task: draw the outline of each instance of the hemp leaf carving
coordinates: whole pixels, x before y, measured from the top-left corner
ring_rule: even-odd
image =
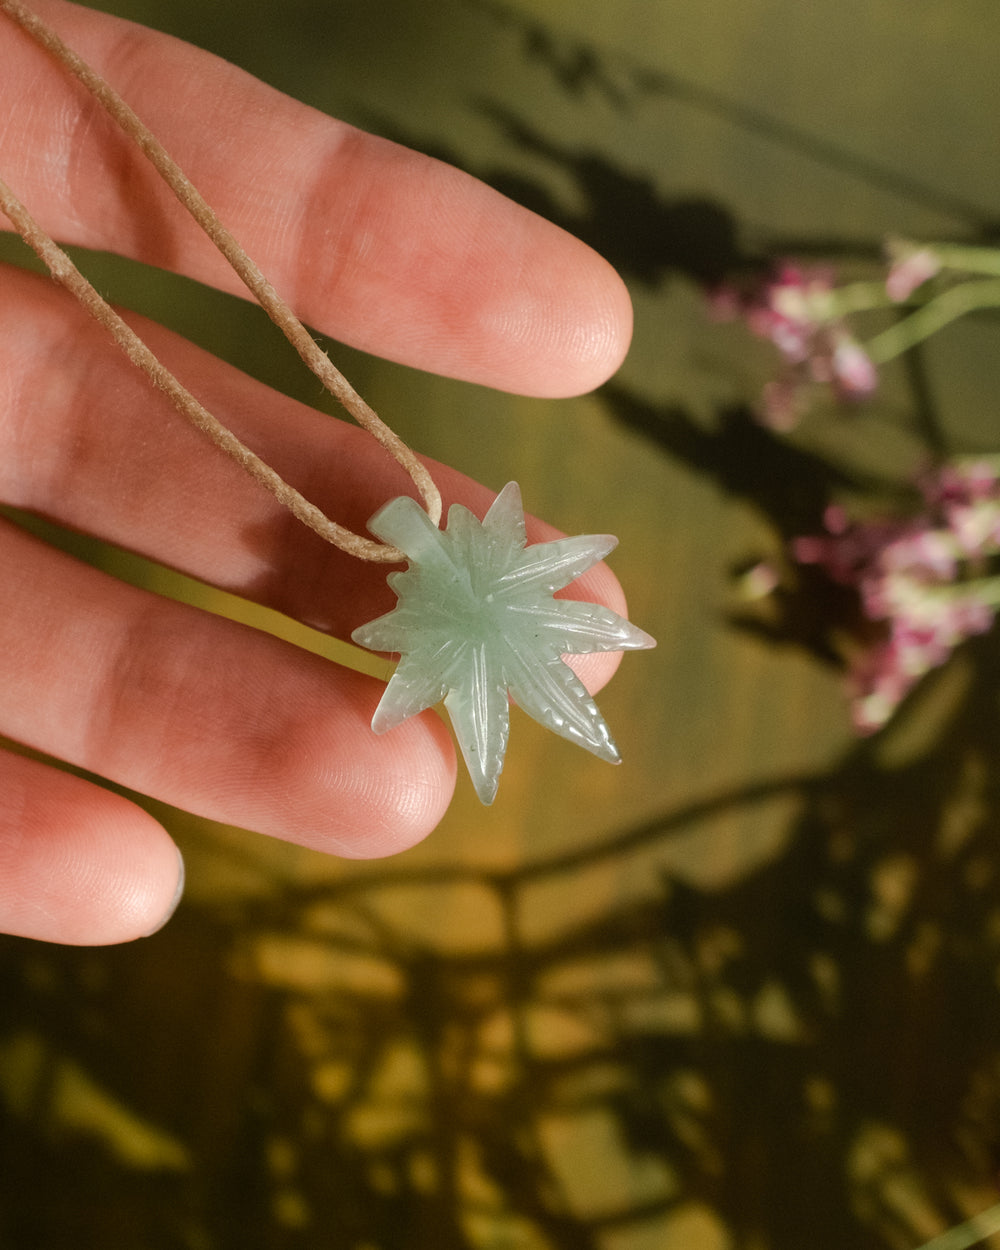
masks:
[[[400,496],[383,507],[369,522],[371,533],[402,550],[410,562],[406,571],[390,573],[388,581],[398,598],[396,609],[353,631],[353,641],[371,650],[400,653],[401,659],[375,712],[371,729],[382,734],[443,699],[478,796],[485,805],[494,801],[510,729],[508,696],[539,723],[610,762],[620,762],[619,754],[597,705],[561,656],[652,647],[655,640],[613,611],[592,603],[555,599],[552,595],[608,555],[618,541],[610,535],[585,535],[527,546],[520,490],[513,481],[500,493],[482,522],[461,504],[450,507],[446,530],[438,529],[414,499]]]

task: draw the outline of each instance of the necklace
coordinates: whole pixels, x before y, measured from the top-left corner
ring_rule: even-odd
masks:
[[[617,543],[610,535],[586,535],[527,546],[520,488],[509,482],[481,521],[462,505],[453,505],[441,529],[442,497],[423,463],[353,389],[152,133],[112,87],[20,0],[0,0],[0,9],[81,82],[139,147],[323,385],[408,472],[423,504],[406,495],[388,501],[368,523],[373,539],[343,528],[308,501],[197,401],[98,293],[65,252],[42,229],[7,184],[0,180],[0,209],[57,280],[107,329],[121,349],[171,400],[177,410],[305,524],[335,546],[360,559],[409,566],[387,576],[398,602],[393,611],[355,630],[351,639],[369,650],[398,653],[401,659],[373,716],[372,730],[381,734],[443,700],[478,797],[487,804],[494,800],[507,749],[510,698],[541,724],[605,760],[618,763],[620,756],[598,707],[562,656],[653,647],[653,638],[600,604],[554,599],[554,595],[607,555]]]

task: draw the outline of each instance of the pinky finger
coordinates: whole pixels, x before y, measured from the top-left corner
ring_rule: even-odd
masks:
[[[88,781],[60,771],[34,759],[0,751],[0,933],[71,945],[100,945],[123,942],[155,932],[166,923],[175,908],[183,888],[183,864],[176,847],[161,825],[135,804]]]

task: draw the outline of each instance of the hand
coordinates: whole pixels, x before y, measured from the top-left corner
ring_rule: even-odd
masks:
[[[38,0],[33,8],[128,99],[302,318],[324,334],[411,365],[529,395],[568,395],[595,387],[617,367],[630,337],[630,302],[615,272],[585,246],[460,172],[320,115],[202,51],[157,33],[57,0]],[[251,629],[117,582],[0,521],[0,733],[9,740],[202,816],[344,856],[375,858],[403,850],[431,832],[449,803],[456,772],[451,740],[437,716],[426,714],[379,738],[368,727],[383,685]],[[185,423],[61,289],[24,271],[0,268],[0,500],[96,535],[344,638],[394,602],[382,567],[352,559],[319,540]],[[157,930],[173,909],[183,878],[175,845],[149,814],[117,794],[19,752],[0,753],[0,931],[65,943],[115,943]],[[0,13],[0,172],[48,231],[63,241],[120,252],[225,289],[240,289],[223,261],[86,92]],[[408,478],[366,434],[269,390],[162,328],[130,316],[138,332],[206,406],[327,514],[357,531],[386,499],[411,490]],[[457,498],[481,513],[493,496],[455,472],[437,465],[433,473],[448,503]],[[624,610],[615,578],[603,565],[573,585],[573,593]],[[617,656],[583,656],[575,666],[593,690],[608,680]],[[535,522],[529,542],[554,536]]]

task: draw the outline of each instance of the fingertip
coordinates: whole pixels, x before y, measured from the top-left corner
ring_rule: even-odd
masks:
[[[453,797],[457,775],[456,757],[451,737],[438,714],[428,711],[379,736],[369,731],[362,751],[353,760],[349,777],[340,776],[341,789],[351,794],[355,816],[349,836],[337,838],[337,845],[322,848],[349,859],[379,859],[405,852],[426,839],[440,825]]]
[[[598,296],[593,302],[594,311],[589,322],[585,323],[580,334],[581,344],[579,369],[572,381],[572,389],[562,393],[568,396],[590,392],[609,380],[623,364],[631,345],[634,322],[633,307],[630,294],[622,278],[603,258],[598,258],[603,269]]]
[[[508,264],[515,269],[516,278],[492,291],[490,300],[481,307],[478,327],[484,354],[467,373],[470,378],[500,389],[539,398],[567,398],[595,390],[618,370],[630,347],[633,329],[633,311],[630,293],[617,271],[593,249],[553,224],[531,215],[520,246],[520,257],[514,249]],[[505,264],[498,260],[496,268],[502,273]]]
[[[179,851],[162,826],[135,804],[94,784],[25,757],[7,754],[0,758],[0,932],[58,944],[92,946],[124,943],[157,931],[173,913],[183,888],[183,868]]]
[[[93,946],[124,943],[159,933],[174,915],[181,900],[185,883],[185,869],[182,855],[165,830],[143,811],[129,803],[130,812],[100,818],[89,829],[82,819],[67,832],[79,838],[79,865],[68,859],[67,888],[75,884],[79,892],[64,902],[63,934],[45,937],[46,941]],[[94,849],[87,848],[82,835],[89,835]],[[100,859],[95,858],[99,846]]]
[[[429,710],[380,735],[372,731],[371,722],[385,685],[371,676],[322,666],[312,668],[314,680],[297,688],[287,679],[285,715],[269,723],[257,741],[243,744],[229,786],[242,796],[242,811],[212,806],[206,814],[316,851],[346,859],[377,859],[404,852],[426,838],[439,824],[453,796],[457,769],[451,738],[440,718]]]
[[[298,286],[306,320],[362,349],[414,367],[516,394],[552,398],[579,395],[597,387],[619,368],[631,342],[633,315],[630,293],[613,266],[581,239],[467,173],[369,134],[341,127],[333,158],[326,161],[325,184],[338,224],[326,223],[321,264],[308,263]],[[365,239],[363,252],[349,242],[359,233]],[[330,152],[328,138],[316,151]]]
[[[615,374],[625,359],[631,343],[633,328],[633,307],[627,287],[616,271],[596,253],[587,248],[587,259],[578,266],[576,285],[566,279],[553,296],[558,305],[541,324],[540,337],[548,332],[554,340],[547,359],[543,354],[533,374],[525,378],[531,384],[525,393],[542,398],[568,398],[592,392]]]
[[[152,936],[165,927],[172,918],[178,907],[183,897],[186,881],[186,865],[182,854],[179,848],[174,846],[178,865],[176,881],[173,892],[169,899],[165,910],[157,912],[155,908],[150,909],[150,914],[157,914],[159,918],[155,922],[142,936]]]

